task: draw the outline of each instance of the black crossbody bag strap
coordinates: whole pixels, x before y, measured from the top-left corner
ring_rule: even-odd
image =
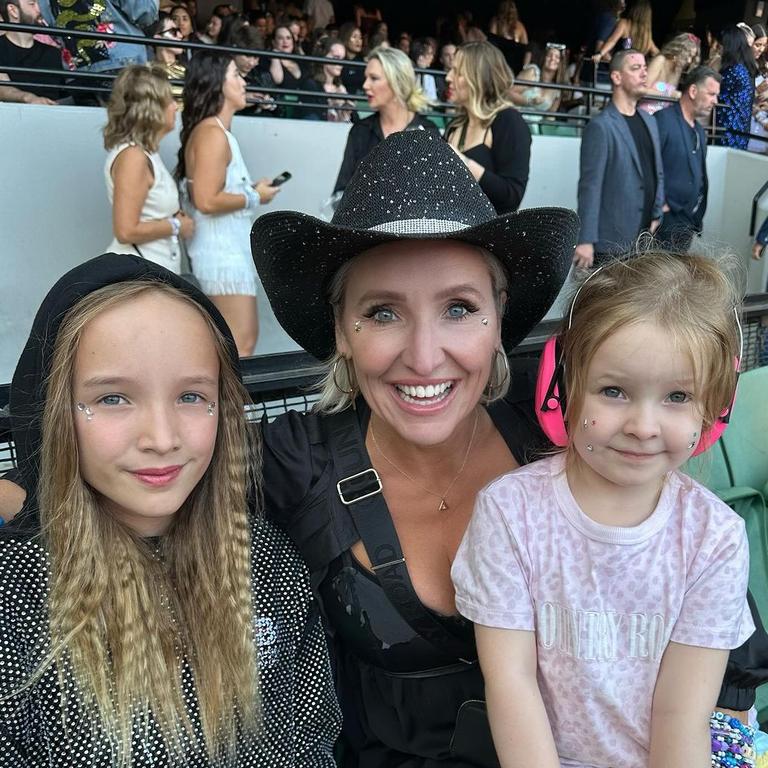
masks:
[[[347,409],[321,419],[338,482],[336,488],[340,503],[347,507],[371,561],[372,568],[389,600],[409,626],[441,652],[452,656],[461,662],[472,664],[476,660],[464,658],[468,650],[467,644],[449,632],[448,628],[427,610],[418,598],[410,578],[395,527],[383,496],[381,481],[368,456],[355,411]]]

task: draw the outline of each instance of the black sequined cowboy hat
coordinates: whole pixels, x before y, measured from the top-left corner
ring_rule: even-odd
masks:
[[[329,223],[306,214],[287,211],[269,213],[256,220],[250,237],[254,262],[278,322],[299,345],[321,361],[333,354],[335,343],[333,317],[327,298],[331,279],[340,266],[362,252],[383,243],[419,239],[451,239],[479,246],[495,255],[507,271],[509,297],[502,323],[502,342],[510,350],[528,334],[549,310],[568,274],[579,226],[575,212],[560,208],[530,209],[498,216],[485,194],[451,147],[439,137],[425,131],[407,131],[390,135],[361,162]]]

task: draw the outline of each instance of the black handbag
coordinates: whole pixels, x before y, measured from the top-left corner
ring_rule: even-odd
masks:
[[[470,700],[463,703],[458,712],[450,749],[453,758],[467,762],[480,768],[500,768],[492,738],[485,700]]]

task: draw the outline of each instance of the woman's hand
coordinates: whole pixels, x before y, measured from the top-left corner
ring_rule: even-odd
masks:
[[[195,226],[194,219],[180,211],[175,214],[175,217],[179,220],[181,227],[180,225],[179,237],[187,240],[191,239],[194,234]]]
[[[754,242],[752,249],[752,259],[756,260],[760,260],[762,258],[762,254],[765,246],[758,242]]]
[[[277,186],[271,186],[271,180],[267,178],[263,178],[253,184],[253,187],[259,195],[261,205],[269,204],[281,189]]]

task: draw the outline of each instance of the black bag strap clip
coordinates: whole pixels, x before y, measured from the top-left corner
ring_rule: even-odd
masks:
[[[438,650],[465,664],[475,664],[475,659],[466,660],[472,654],[471,645],[452,634],[448,628],[421,603],[411,581],[397,533],[383,495],[381,479],[369,459],[355,410],[347,410],[320,418],[337,477],[342,476],[335,485],[339,500],[349,512],[370,559],[373,570],[389,601],[412,628]]]

